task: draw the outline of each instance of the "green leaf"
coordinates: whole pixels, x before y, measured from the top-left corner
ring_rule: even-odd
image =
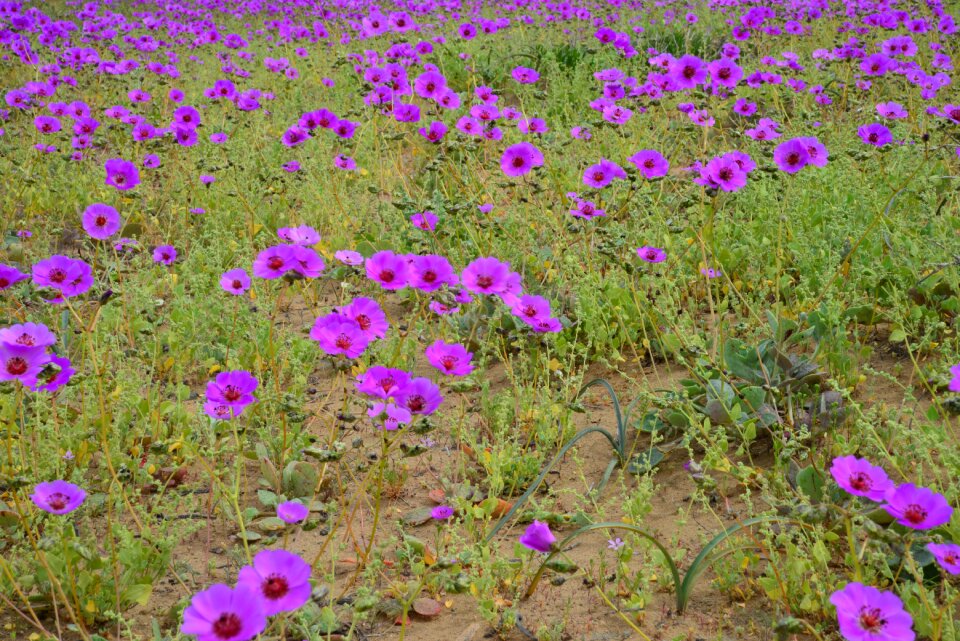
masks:
[[[658,448],[652,447],[648,451],[640,453],[631,460],[628,466],[628,471],[632,474],[638,475],[647,473],[651,471],[664,460],[665,454]]]
[[[796,480],[798,488],[809,498],[813,501],[818,502],[822,499],[825,484],[823,476],[813,468],[809,466],[798,471]]]
[[[128,603],[136,603],[142,606],[145,606],[149,600],[152,593],[152,584],[136,584],[128,586],[123,593],[123,599]]]

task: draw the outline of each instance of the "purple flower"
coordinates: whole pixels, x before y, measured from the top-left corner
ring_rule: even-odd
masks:
[[[669,167],[669,163],[658,151],[652,150],[641,150],[629,158],[628,161],[635,165],[639,172],[647,179],[651,179],[664,176],[668,173]]]
[[[893,487],[893,483],[881,467],[872,465],[869,461],[851,455],[843,457],[838,457],[833,460],[830,473],[841,488],[850,494],[865,497],[874,501],[882,501],[887,491]]]
[[[779,144],[774,152],[774,160],[781,171],[792,174],[797,172],[809,163],[810,157],[807,147],[801,140],[795,138]]]
[[[506,290],[510,267],[509,263],[500,261],[492,257],[482,257],[474,260],[465,268],[461,276],[462,284],[468,291],[479,294],[500,294]]]
[[[447,133],[448,129],[446,125],[440,121],[432,121],[428,127],[421,127],[418,131],[421,136],[432,143],[439,143]]]
[[[334,165],[338,168],[345,171],[354,171],[357,167],[356,161],[351,157],[338,154],[334,158]]]
[[[822,167],[827,166],[829,154],[825,146],[815,137],[801,137],[796,139],[806,147],[808,156],[808,164],[818,167]]]
[[[298,245],[307,246],[314,245],[320,242],[321,237],[317,230],[307,225],[302,225],[297,227],[285,227],[277,229],[277,234],[279,238],[293,244]]]
[[[29,322],[22,324],[17,324],[4,328],[0,329],[0,343],[30,347],[48,347],[53,345],[58,341],[56,336],[46,325]]]
[[[706,80],[707,72],[707,68],[701,59],[691,54],[687,54],[674,61],[669,67],[669,77],[676,89],[680,90],[691,89],[702,83]]]
[[[120,191],[127,191],[133,188],[140,183],[139,172],[135,164],[122,159],[117,158],[108,160],[105,163],[106,177],[105,184],[114,187]]]
[[[389,323],[385,314],[377,302],[367,297],[357,297],[348,305],[337,310],[340,315],[357,323],[362,333],[371,341],[380,338],[384,338],[389,327]]]
[[[94,239],[101,240],[108,238],[117,232],[121,226],[121,219],[119,214],[116,209],[108,205],[100,203],[93,203],[86,208],[82,216],[82,225],[85,231]]]
[[[868,125],[864,125],[858,128],[858,134],[864,143],[879,147],[881,147],[893,141],[893,136],[888,128],[878,123],[872,123]]]
[[[544,162],[544,157],[537,147],[527,142],[522,142],[510,146],[505,149],[501,161],[501,168],[504,174],[511,177],[515,177],[525,175],[530,172],[533,168],[542,166]]]
[[[427,378],[419,377],[411,380],[403,386],[396,396],[397,405],[407,410],[414,415],[429,415],[436,411],[443,399],[439,387]]]
[[[292,257],[291,264],[291,270],[305,278],[316,278],[325,270],[325,264],[322,258],[311,248],[300,245],[291,245],[291,252]]]
[[[640,259],[646,262],[653,263],[658,263],[666,260],[666,252],[660,248],[649,246],[643,246],[636,250]]]
[[[588,186],[599,189],[609,185],[615,178],[626,179],[626,172],[617,164],[602,157],[598,163],[589,167],[584,171],[583,178],[583,182]]]
[[[253,264],[253,275],[259,278],[268,279],[276,279],[282,277],[285,273],[293,268],[295,258],[292,245],[277,245],[268,248],[259,253]]]
[[[318,318],[310,332],[310,337],[318,342],[321,349],[328,355],[338,355],[342,354],[351,359],[357,358],[365,351],[371,339],[362,331],[357,321],[336,313],[332,313]]]
[[[434,231],[438,220],[437,216],[431,211],[425,211],[421,213],[416,213],[410,216],[411,223],[418,228],[427,231]]]
[[[309,509],[301,503],[294,501],[287,501],[277,505],[277,517],[286,523],[291,524],[302,522],[309,516]]]
[[[458,283],[458,277],[447,259],[443,256],[430,254],[431,255],[415,256],[409,266],[409,283],[411,287],[426,292],[433,292],[445,285],[452,286]]]
[[[457,343],[447,343],[438,339],[427,348],[425,354],[431,365],[446,375],[457,376],[466,376],[474,370],[471,362],[473,354],[463,346]]]
[[[223,273],[220,280],[220,284],[223,290],[234,295],[243,295],[250,288],[251,282],[250,278],[245,270],[238,268]]]
[[[358,266],[364,263],[364,258],[360,253],[352,250],[339,250],[335,252],[334,256],[337,260],[346,265]]]
[[[153,258],[154,262],[167,266],[173,265],[177,257],[177,251],[172,245],[162,245],[155,248],[153,252]]]
[[[391,290],[403,289],[408,283],[408,262],[404,257],[399,256],[388,250],[384,250],[376,253],[365,261],[365,265],[367,277],[379,283],[384,289]]]
[[[217,132],[210,135],[209,138],[210,142],[214,144],[225,144],[228,140],[228,134],[221,132]]]
[[[39,392],[52,393],[67,384],[72,378],[76,371],[71,365],[71,361],[68,358],[51,355],[47,366],[41,376],[34,385],[29,387],[30,391]]]
[[[902,525],[912,529],[923,530],[935,528],[950,521],[953,510],[944,496],[929,489],[908,483],[895,487],[888,488],[885,498],[886,502],[882,507]]]
[[[257,400],[253,393],[258,388],[258,380],[248,372],[244,370],[234,370],[219,373],[213,381],[209,381],[206,388],[206,396],[209,401],[241,409]]]
[[[32,270],[33,281],[35,285],[42,288],[47,287],[57,290],[64,297],[76,296],[85,292],[93,285],[92,269],[87,263],[78,259],[73,259],[60,255],[54,255],[33,265]]]
[[[254,557],[252,566],[241,567],[238,577],[238,588],[245,587],[259,595],[263,604],[264,612],[268,617],[282,612],[290,612],[297,609],[309,600],[312,589],[309,581],[311,572],[311,566],[296,554],[283,550],[263,550]]]
[[[0,291],[8,289],[14,285],[28,278],[29,276],[12,266],[0,263]]]
[[[357,378],[356,389],[361,393],[383,399],[387,399],[398,394],[410,379],[410,374],[402,370],[377,365],[369,368]]]
[[[888,102],[884,103],[878,103],[876,106],[877,113],[884,118],[893,119],[902,119],[907,117],[908,113],[904,108],[902,104],[895,102]]]
[[[550,552],[554,543],[556,542],[556,538],[551,531],[548,524],[540,521],[534,520],[519,538],[519,542],[525,547],[532,550],[545,553]]]
[[[736,161],[725,154],[724,156],[716,157],[707,162],[701,171],[701,176],[709,186],[718,188],[728,192],[737,192],[746,185],[747,175]]]
[[[56,480],[51,482],[42,482],[35,486],[34,492],[30,497],[34,504],[42,510],[52,514],[61,515],[74,511],[85,501],[86,492],[78,486],[63,480]]]
[[[38,375],[42,372],[45,365],[51,360],[44,346],[29,346],[2,342],[0,346],[0,382],[18,380],[24,386],[31,387],[36,384]]]
[[[512,70],[511,74],[515,81],[521,84],[532,84],[537,82],[541,75],[534,69],[518,66]]]
[[[893,592],[883,591],[858,583],[849,583],[844,588],[833,593],[829,601],[836,607],[840,633],[848,641],[912,641],[916,638],[912,628],[913,621],[910,615],[904,610],[902,601]]]
[[[451,519],[454,514],[454,510],[452,507],[445,505],[441,505],[434,507],[431,511],[431,518],[440,521]]]
[[[179,631],[186,635],[196,636],[199,641],[248,641],[261,633],[266,628],[265,600],[259,590],[255,590],[245,585],[239,585],[234,589],[222,584],[214,584],[209,588],[194,595],[189,606],[183,611],[183,622]]]
[[[281,140],[284,145],[288,147],[295,147],[310,139],[309,133],[304,129],[297,126],[293,126],[284,132]]]
[[[517,298],[511,307],[511,312],[525,323],[535,328],[538,323],[551,317],[551,307],[549,301],[541,296],[533,295],[524,295]]]
[[[951,380],[948,386],[949,391],[956,392],[960,392],[960,363],[950,368]],[[0,277],[2,277],[2,272],[0,272]]]

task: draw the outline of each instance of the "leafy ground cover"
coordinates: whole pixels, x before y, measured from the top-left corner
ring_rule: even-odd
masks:
[[[460,2],[188,1],[0,2],[0,66],[5,104],[0,113],[0,625],[8,638],[245,641],[249,639],[803,639],[863,641],[958,640],[960,521],[957,516],[960,266],[960,102],[954,81],[960,16],[950,2]]]

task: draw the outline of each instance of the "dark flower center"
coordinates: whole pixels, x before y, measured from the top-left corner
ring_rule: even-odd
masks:
[[[115,183],[119,185],[123,185],[125,181],[125,177],[121,174],[115,174],[113,178]]]
[[[382,270],[380,275],[380,279],[384,282],[391,283],[394,279],[395,275],[392,270]]]
[[[645,168],[649,169],[653,169],[655,166],[655,161],[651,158],[646,160],[643,164]]]
[[[877,133],[870,133],[868,136],[868,140],[873,143],[877,142],[877,141],[879,137]]]
[[[657,254],[655,250],[651,249],[646,251],[646,258],[649,260],[654,260],[657,258]]]
[[[274,256],[269,258],[267,262],[267,266],[272,270],[278,270],[283,267],[284,263],[283,259],[277,256]]]
[[[105,216],[101,215],[95,219],[95,222],[96,226],[101,227],[105,225],[107,221]]]
[[[512,167],[518,168],[522,167],[526,164],[524,158],[521,156],[515,156],[512,161]]]
[[[212,630],[216,637],[226,640],[230,639],[238,635],[243,627],[240,617],[233,613],[223,613],[212,623]]]
[[[857,472],[850,477],[850,484],[852,488],[858,491],[863,492],[869,491],[872,487],[872,479],[866,474],[862,472]]]
[[[532,305],[528,305],[522,309],[523,314],[528,317],[535,317],[537,313],[536,309]]]
[[[729,78],[731,74],[731,70],[728,68],[723,68],[719,71],[718,75],[721,79],[725,79]]]
[[[276,574],[272,574],[265,579],[262,585],[262,592],[265,598],[272,600],[280,599],[289,592],[289,586],[287,578]]]
[[[53,283],[63,283],[66,279],[66,272],[60,268],[56,268],[50,271],[49,278]]]
[[[359,326],[361,330],[366,330],[370,328],[372,324],[372,322],[368,316],[364,314],[358,314],[354,319]]]
[[[732,169],[728,168],[722,168],[718,173],[718,177],[723,181],[728,181],[732,179],[733,174]]]
[[[858,622],[861,628],[865,631],[873,633],[881,632],[886,623],[879,608],[868,609],[865,607],[861,610]]]
[[[909,504],[904,511],[904,518],[909,522],[913,524],[920,524],[927,518],[927,511],[922,506],[915,504]]]
[[[425,399],[419,395],[408,397],[406,404],[408,409],[412,412],[417,412],[423,410],[426,404]]]
[[[337,348],[346,350],[352,345],[352,341],[350,337],[343,333],[342,333],[337,336],[335,340],[335,344]]]
[[[602,171],[597,170],[593,174],[593,178],[595,182],[599,182],[603,181],[605,177],[605,173]]]
[[[786,156],[786,161],[788,165],[794,165],[799,164],[800,160],[800,154],[796,152],[792,152]]]
[[[960,107],[951,110],[949,113],[952,119],[956,120],[960,120]]]
[[[431,283],[436,281],[437,277],[436,273],[432,271],[426,271],[422,277],[424,282]]]
[[[485,289],[490,288],[493,283],[493,277],[486,275],[482,275],[477,277],[477,283],[478,287]]]
[[[232,385],[229,385],[224,388],[224,398],[228,401],[233,402],[238,400],[242,395],[241,391]]]
[[[19,376],[25,373],[28,368],[28,364],[24,358],[16,356],[7,361],[7,365],[6,366],[8,373],[14,376]]]
[[[242,284],[240,280],[233,280],[231,284],[231,285],[233,289],[238,289],[236,290],[242,289]]]
[[[63,494],[58,492],[50,495],[47,500],[47,504],[54,510],[61,510],[65,508],[69,502],[69,498]]]
[[[385,392],[390,390],[391,388],[395,386],[395,380],[391,377],[388,376],[380,381],[380,386]]]
[[[19,345],[32,346],[36,345],[34,337],[27,333],[23,333],[16,338],[15,343]]]
[[[683,77],[689,79],[693,77],[696,73],[696,68],[693,66],[687,65],[689,66],[685,66],[682,72]]]

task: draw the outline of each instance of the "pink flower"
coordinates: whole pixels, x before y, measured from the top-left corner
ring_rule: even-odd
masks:
[[[463,346],[457,343],[447,343],[438,339],[427,348],[425,354],[430,364],[444,374],[452,376],[468,376],[474,369],[471,362],[473,354]]]

